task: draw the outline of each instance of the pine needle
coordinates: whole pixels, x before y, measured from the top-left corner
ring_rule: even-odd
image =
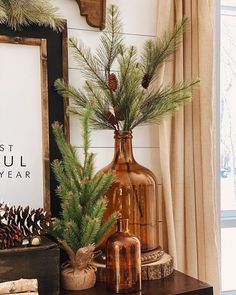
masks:
[[[99,86],[103,88],[108,89],[108,85],[106,84],[106,80],[104,76],[103,75],[103,68],[101,68],[100,63],[97,63],[95,58],[93,57],[90,49],[85,46],[82,42],[79,45],[76,39],[72,37],[72,38],[69,39],[69,45],[72,49],[74,58],[79,66],[82,74],[89,80],[95,82]]]
[[[106,77],[107,78],[111,70],[114,61],[117,57],[120,51],[120,46],[122,45],[123,39],[121,25],[120,15],[118,9],[118,7],[114,5],[111,5],[108,9],[106,24],[106,30],[102,32],[102,34],[100,40],[100,45],[98,49],[97,50],[97,55],[96,60],[101,64],[105,71]]]
[[[140,106],[141,112],[136,118],[131,127],[131,129],[141,124],[155,123],[160,124],[163,120],[163,119],[177,111],[184,104],[191,101],[192,95],[190,89],[194,87],[195,85],[199,83],[199,78],[190,82],[181,82],[175,85],[169,85],[164,87],[160,87],[155,93],[148,96],[146,100],[142,102],[142,105]]]
[[[50,27],[56,31],[61,31],[64,27],[64,21],[57,12],[58,9],[54,7],[48,0],[30,0],[32,1],[24,0],[0,0],[0,21],[7,24],[10,27],[15,30],[19,30],[25,26],[29,26],[32,24],[36,24],[40,26]]]
[[[63,96],[65,98],[71,98],[76,106],[77,106],[83,109],[83,107],[84,109],[89,102],[89,101],[83,91],[75,89],[72,85],[68,85],[65,81],[61,79],[57,79],[54,84],[55,87],[59,94]]]
[[[7,21],[7,17],[4,5],[1,0],[0,2],[0,23],[5,23]]]
[[[178,47],[182,40],[182,35],[188,21],[188,19],[184,17],[180,22],[176,24],[173,31],[165,33],[162,38],[158,38],[154,41],[155,40],[149,40],[145,42],[143,52],[141,56],[141,62],[143,69],[144,74],[148,76],[149,82],[148,80],[147,87],[148,87],[150,83],[153,79],[158,70],[164,62],[168,60],[173,53],[178,49]]]

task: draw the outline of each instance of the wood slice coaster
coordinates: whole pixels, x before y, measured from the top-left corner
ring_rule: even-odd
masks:
[[[157,261],[150,263],[142,265],[141,269],[142,273],[142,280],[151,280],[160,279],[165,277],[169,275],[173,272],[174,268],[173,267],[173,257],[166,253],[164,253],[161,259]]]
[[[160,279],[165,277],[169,275],[173,272],[173,257],[166,253],[164,253],[162,257],[162,258],[157,261],[151,263],[143,264],[142,267],[142,280],[151,280]],[[101,282],[105,282],[106,278],[106,269],[105,264],[94,262],[91,264],[97,268],[96,277],[97,277],[97,281]]]
[[[155,262],[161,259],[165,252],[163,250],[160,246],[156,249],[151,251],[141,253],[141,265],[150,263]]]

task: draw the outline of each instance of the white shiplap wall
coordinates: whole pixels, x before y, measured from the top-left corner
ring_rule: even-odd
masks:
[[[137,45],[138,51],[140,51],[145,40],[149,38],[155,38],[156,34],[156,30],[157,0],[107,0],[107,5],[112,4],[118,5],[123,23],[124,27],[124,36],[127,44]],[[68,36],[74,36],[93,49],[97,47],[99,41],[100,31],[87,25],[84,17],[80,16],[79,7],[75,0],[53,0],[53,2],[60,10],[61,16],[67,19],[68,29]],[[152,170],[156,175],[160,175],[159,170],[159,145],[156,125],[150,126],[137,127],[134,131],[134,138],[133,142],[134,150],[134,156],[138,162]],[[92,134],[92,151],[96,153],[96,164],[98,169],[103,167],[112,160],[113,152],[113,131],[94,131]],[[69,52],[69,82],[76,86],[81,86],[83,82],[80,72]],[[79,123],[74,117],[71,121],[70,133],[71,137],[71,143],[80,150],[81,144]]]

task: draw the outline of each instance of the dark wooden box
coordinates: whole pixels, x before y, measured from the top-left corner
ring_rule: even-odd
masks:
[[[36,247],[16,248],[8,249],[4,250],[0,250],[0,282],[15,280],[22,278],[31,279],[35,278],[38,279],[39,289],[39,295],[55,295],[59,294],[59,288],[60,290],[59,282],[60,268],[59,270],[60,258],[60,253],[59,248],[57,244],[47,239],[44,239],[42,244]]]

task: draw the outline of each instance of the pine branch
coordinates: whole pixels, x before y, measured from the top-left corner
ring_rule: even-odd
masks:
[[[140,124],[155,123],[160,124],[165,117],[172,114],[177,111],[183,104],[190,101],[192,97],[192,93],[188,90],[199,82],[198,79],[188,83],[182,82],[176,85],[171,85],[158,89],[154,94],[149,96],[143,103],[141,107],[142,111],[137,119],[130,128],[132,129]]]
[[[119,80],[125,81],[127,77],[128,73],[132,72],[132,71],[137,65],[137,58],[136,60],[137,49],[133,46],[129,47],[131,48],[122,48],[121,54],[119,58],[118,56],[118,61],[120,68],[120,75],[121,79]]]
[[[99,197],[104,194],[101,193],[96,191],[100,190],[101,184],[102,182],[103,184],[104,175],[100,173],[97,173],[94,177],[90,184],[88,193],[90,197],[89,203],[88,207],[91,208],[91,205],[89,204],[94,204],[94,201],[97,200],[97,196],[99,199]],[[109,184],[108,182],[107,187]]]
[[[68,190],[74,192],[76,192],[80,187],[80,179],[82,168],[80,161],[77,158],[76,151],[69,145],[67,143],[64,136],[62,126],[55,122],[52,127],[53,127],[53,131],[57,143],[61,152],[63,159],[63,163],[56,160],[53,162],[52,167],[57,179],[61,184],[59,194],[62,198],[64,196],[64,192]]]
[[[69,177],[74,177],[75,181],[76,179],[76,175],[80,176],[81,174],[82,166],[76,154],[76,152],[72,146],[68,144],[67,143],[64,136],[63,130],[63,126],[61,124],[60,126],[58,122],[55,122],[52,126],[54,135],[58,146],[63,158],[64,167]]]
[[[104,92],[101,88],[96,86],[95,84],[90,81],[86,81],[85,88],[86,93],[94,107],[93,108],[93,112],[96,112],[97,109],[104,111],[104,110],[108,111],[111,103],[109,96],[110,91]]]
[[[113,125],[107,122],[106,123],[107,119],[103,120],[103,116],[101,116],[97,118],[91,121],[93,121],[93,128],[96,130],[103,130],[105,129],[110,130],[114,130],[115,132],[116,128]]]
[[[0,23],[6,23],[7,19],[7,16],[6,11],[4,5],[2,1],[0,1]]]
[[[188,20],[184,17],[175,27],[172,31],[167,31],[162,37],[155,40],[147,40],[140,58],[137,55],[137,48],[134,46],[126,47],[121,34],[122,28],[118,10],[116,6],[112,5],[108,10],[107,17],[107,30],[102,33],[97,51],[93,54],[89,48],[85,47],[82,43],[79,46],[74,38],[70,39],[70,44],[74,53],[74,58],[78,63],[81,69],[81,72],[86,79],[84,90],[76,90],[71,86],[60,81],[56,83],[57,88],[63,96],[68,96],[73,99],[74,104],[68,108],[69,112],[82,117],[83,109],[89,102],[93,107],[93,113],[90,118],[91,126],[95,129],[126,130],[131,130],[140,124],[153,123],[161,122],[165,116],[174,112],[183,104],[191,99],[191,87],[195,82],[169,86],[154,92],[149,89],[150,83],[157,78],[159,68],[164,62],[168,61],[171,56],[178,48],[182,40],[182,36]],[[116,73],[111,71],[112,64],[117,61],[119,69]]]
[[[93,176],[94,170],[94,157],[95,157],[93,153],[88,152],[86,158],[86,165],[84,165],[84,177],[85,177],[89,180],[91,180]]]
[[[6,16],[2,21],[15,30],[20,30],[24,26],[28,26],[32,24],[36,24],[40,26],[44,26],[49,27],[56,31],[61,31],[64,27],[64,22],[57,13],[57,9],[47,0],[34,0],[30,1],[26,0],[0,0],[0,10],[4,11]]]
[[[97,231],[96,244],[100,244],[98,243],[103,239],[105,235],[109,230],[114,223],[116,222],[117,218],[117,213],[113,213],[110,217],[106,222],[107,223],[102,223],[98,232]]]
[[[93,196],[92,200],[97,200],[101,194],[103,197],[106,193],[107,189],[108,186],[109,188],[115,179],[113,173],[109,173],[101,175],[100,181],[97,185],[97,186],[93,192]]]
[[[96,219],[101,220],[104,214],[107,207],[107,202],[106,198],[101,199],[97,200],[92,209],[91,216],[91,218],[98,218]]]
[[[136,49],[132,46],[124,52],[118,60],[120,68],[119,79],[119,85],[116,94],[117,98],[116,99],[117,103],[124,118],[124,122],[123,129],[128,131],[132,123],[137,114],[140,110],[139,105],[144,95],[145,91],[141,85],[143,74],[138,63],[137,64]]]
[[[184,18],[177,24],[172,32],[166,32],[163,37],[156,40],[149,40],[145,42],[143,52],[141,56],[142,66],[144,74],[143,82],[142,84],[144,88],[148,88],[149,84],[153,79],[158,70],[163,63],[163,62],[167,61],[170,56],[175,52],[181,42],[182,38],[183,31],[186,26],[188,19]]]
[[[84,113],[82,117],[82,124],[83,130],[82,135],[83,141],[84,157],[85,155],[84,164],[84,168],[87,165],[91,166],[89,162],[87,162],[88,156],[88,152],[90,144],[90,134],[89,123],[89,119],[91,115],[91,107],[92,106],[88,105],[86,111],[84,111]]]
[[[114,180],[115,179],[113,173],[108,173],[106,174],[99,174],[95,176],[97,178],[98,176],[98,180],[94,182],[95,183],[90,186],[90,190],[87,192],[90,197],[86,205],[86,208],[88,211],[92,209],[95,203],[102,198],[99,196],[105,196],[105,195],[107,191],[107,187],[110,187]]]
[[[69,221],[65,223],[64,228],[65,226],[63,233],[63,240],[67,242],[67,243],[71,248],[73,251],[74,253],[78,248],[76,246],[76,244],[79,245],[78,239],[77,237],[78,233],[75,233],[72,225],[71,221]]]
[[[78,223],[73,220],[72,221],[72,217],[69,222],[66,224],[67,228],[69,228],[70,241],[67,242],[71,245],[71,249],[72,248],[75,254],[80,247],[80,241],[78,239],[79,228]]]
[[[54,84],[55,87],[59,94],[60,94],[65,98],[71,98],[78,107],[85,108],[89,101],[88,100],[85,94],[80,90],[75,89],[72,85],[68,85],[65,81],[61,79],[57,79]]]
[[[54,160],[52,164],[52,168],[56,178],[57,182],[63,184],[63,187],[60,186],[57,191],[58,195],[63,196],[65,191],[71,190],[71,184],[70,179],[66,176],[64,171],[64,167],[61,161],[57,160]]]
[[[69,212],[67,221],[69,221],[71,220],[76,223],[79,224],[80,219],[79,217],[81,213],[82,209],[81,205],[80,204],[80,197],[78,194],[71,191],[67,191],[67,192],[64,196],[63,205],[63,209],[67,210],[66,213],[66,215],[68,211],[68,214]]]
[[[97,51],[97,59],[104,68],[106,75],[106,79],[108,79],[108,75],[110,74],[111,67],[116,57],[118,56],[120,47],[121,46],[123,41],[121,24],[119,12],[117,7],[113,5],[111,5],[108,9],[107,17],[106,22],[106,31],[103,31],[103,32],[100,39],[100,43],[101,43]]]
[[[90,102],[93,107],[93,113],[90,119],[93,126],[102,124],[106,126],[105,129],[113,129],[117,130],[113,123],[109,121],[109,116],[107,116],[114,103],[114,99],[112,95],[112,100],[110,100],[110,91],[107,91],[103,90],[95,85],[91,82],[90,81],[86,81],[85,89],[88,97],[90,98]]]
[[[73,52],[74,59],[75,59],[79,66],[81,71],[86,78],[87,79],[92,81],[104,89],[109,89],[108,85],[107,85],[105,77],[102,74],[104,70],[105,69],[101,68],[100,64],[96,62],[96,59],[92,57],[91,50],[88,48],[81,42],[78,46],[77,41],[75,38],[70,38],[69,41],[69,46],[72,48]]]
[[[83,217],[82,224],[82,238],[81,243],[86,246],[87,245],[89,244],[88,241],[91,235],[95,229],[96,226],[93,219],[89,216],[87,215]]]

